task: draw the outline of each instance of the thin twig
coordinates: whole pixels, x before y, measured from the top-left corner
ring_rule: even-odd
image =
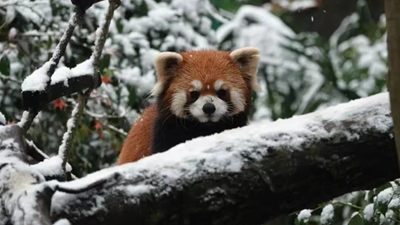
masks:
[[[128,133],[121,129],[119,129],[116,127],[112,125],[106,124],[105,126],[109,129],[118,133],[124,136],[127,136],[128,134]]]
[[[27,145],[27,149],[28,155],[29,155],[33,158],[38,161],[43,161],[45,159],[51,158],[48,156],[33,143],[35,142],[28,140],[26,140]]]
[[[12,77],[1,74],[0,73],[0,78],[5,80],[14,82],[20,84],[23,82]]]
[[[75,107],[72,111],[70,119],[67,122],[67,131],[63,134],[62,144],[60,145],[58,153],[59,157],[61,157],[62,161],[62,169],[65,175],[66,173],[66,166],[68,159],[68,153],[70,152],[70,148],[71,148],[76,129],[80,119],[86,103],[86,99],[80,96],[79,95],[79,100]]]
[[[95,113],[88,110],[85,110],[85,113],[91,117],[98,119],[119,119],[124,117],[126,113],[125,113],[121,115],[115,115],[117,116],[112,115],[108,115]]]
[[[217,11],[211,3],[207,2],[206,5],[207,3],[207,10],[210,15],[215,19],[221,23],[224,24],[228,22],[229,22],[229,20],[225,18],[217,12]]]

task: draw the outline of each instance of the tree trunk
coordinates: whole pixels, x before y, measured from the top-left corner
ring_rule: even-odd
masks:
[[[385,9],[387,25],[387,40],[388,48],[389,68],[389,72],[388,87],[390,94],[391,109],[394,123],[394,131],[397,148],[397,155],[399,163],[400,161],[400,0],[385,0]]]

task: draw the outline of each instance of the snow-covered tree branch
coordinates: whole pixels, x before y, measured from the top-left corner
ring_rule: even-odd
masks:
[[[47,185],[57,192],[51,197],[51,217],[53,221],[66,217],[72,224],[124,224],[128,221],[135,221],[136,224],[259,224],[280,215],[315,205],[351,191],[373,188],[398,177],[396,154],[393,136],[388,93],[385,93],[329,108],[318,112],[272,123],[268,122],[260,123],[210,136],[196,139],[177,146],[167,152],[155,155],[127,165],[109,168],[72,182],[43,182],[39,185]],[[3,154],[5,160],[13,154]],[[2,146],[9,142],[2,140]],[[38,190],[35,184],[32,189]]]

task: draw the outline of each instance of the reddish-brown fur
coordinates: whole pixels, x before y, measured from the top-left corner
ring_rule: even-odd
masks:
[[[169,88],[163,101],[164,104],[169,105],[175,90],[189,90],[193,88],[191,82],[194,80],[200,80],[203,84],[203,88],[201,92],[202,95],[209,94],[215,94],[214,84],[216,80],[221,79],[228,85],[236,88],[242,91],[245,96],[247,105],[250,102],[251,90],[249,82],[247,85],[242,76],[240,70],[239,65],[232,60],[229,56],[229,52],[216,51],[212,50],[207,50],[203,51],[192,51],[181,53],[183,60],[177,71],[175,76],[171,82]],[[211,85],[211,89],[206,89],[207,85]]]
[[[117,164],[122,164],[136,161],[146,156],[150,155],[152,142],[153,128],[154,122],[157,116],[157,108],[155,103],[144,110],[141,116],[135,123],[132,127],[126,139],[124,144],[120,155],[118,159]]]
[[[183,60],[175,72],[173,76],[163,87],[167,89],[161,104],[168,106],[170,105],[175,90],[188,90],[188,94],[193,87],[191,83],[194,79],[202,82],[203,86],[202,94],[215,94],[214,84],[217,79],[222,79],[228,87],[234,87],[242,92],[245,97],[247,107],[250,101],[251,89],[250,80],[245,77],[241,72],[239,65],[231,59],[228,52],[214,51],[210,49],[205,51],[192,51],[181,53]],[[153,104],[143,112],[142,116],[137,121],[131,129],[123,147],[117,163],[122,164],[136,161],[151,154],[152,140],[154,126],[154,122],[158,116],[157,105]],[[208,84],[211,88],[204,90]]]

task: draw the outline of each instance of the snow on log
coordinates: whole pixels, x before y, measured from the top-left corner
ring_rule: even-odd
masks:
[[[61,188],[68,189],[81,188],[103,180],[102,186],[96,185],[77,194],[68,194],[57,191],[52,198],[51,207],[51,214],[53,221],[66,217],[72,224],[126,224],[128,220],[137,225],[166,224],[202,224],[258,225],[274,217],[301,209],[313,207],[317,204],[352,191],[372,188],[399,177],[389,104],[388,94],[384,93],[367,98],[346,103],[310,114],[273,122],[260,123],[210,136],[196,139],[177,146],[168,151],[145,158],[137,162],[105,169],[78,180],[59,184]]]
[[[1,126],[0,129],[0,213],[0,224],[41,224],[46,225],[51,223],[49,214],[51,198],[54,192],[53,189],[49,188],[45,185],[39,184],[44,182],[44,177],[26,164],[25,143],[23,135],[24,133],[23,129],[16,125],[11,126]]]

